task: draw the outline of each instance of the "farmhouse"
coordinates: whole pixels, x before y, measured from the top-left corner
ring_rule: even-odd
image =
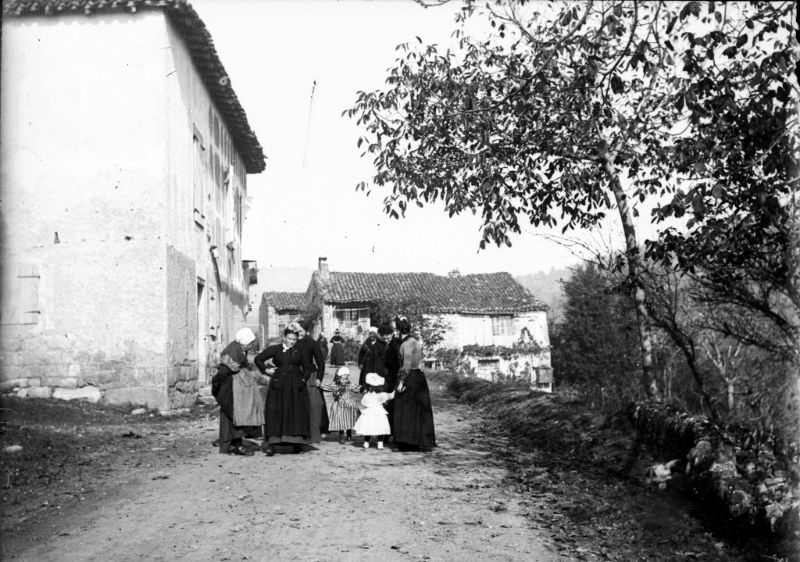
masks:
[[[216,52],[210,34],[191,5],[181,0],[40,0],[3,2],[1,177],[2,185],[2,310],[0,314],[1,389],[36,396],[78,397],[170,409],[192,404],[219,352],[243,323],[255,263],[242,260],[241,240],[247,194],[246,176],[264,170],[265,156]]]
[[[304,314],[307,308],[306,301],[306,294],[301,292],[264,292],[260,309],[260,332],[263,337],[262,345],[268,340],[279,338],[283,335],[283,331],[291,322]]]
[[[463,368],[481,377],[526,376],[535,387],[550,391],[552,387],[546,305],[537,300],[507,272],[463,275],[455,271],[444,277],[430,273],[382,273],[330,272],[326,258],[320,258],[307,290],[305,302],[311,310],[315,310],[321,319],[321,330],[329,340],[336,328],[346,337],[360,339],[370,327],[372,311],[383,302],[391,302],[402,307],[406,303],[421,308],[424,316],[435,320],[445,327],[439,349],[473,350],[464,357]],[[435,350],[426,349],[426,354],[431,358]]]

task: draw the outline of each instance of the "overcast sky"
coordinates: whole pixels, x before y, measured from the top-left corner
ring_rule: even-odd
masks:
[[[356,144],[359,133],[354,121],[340,115],[353,105],[357,91],[379,89],[396,57],[395,46],[419,36],[426,42],[447,44],[455,27],[453,18],[457,5],[425,9],[410,0],[361,1],[309,0],[195,0],[191,2],[209,29],[221,59],[267,157],[267,171],[248,177],[248,191],[251,201],[244,228],[244,259],[256,259],[261,267],[316,267],[318,256],[327,256],[332,271],[425,271],[442,274],[457,268],[463,273],[508,271],[516,275],[564,267],[579,261],[567,248],[539,236],[533,229],[513,239],[513,247],[478,250],[480,218],[469,215],[449,219],[440,207],[412,208],[400,222],[382,214],[383,193],[374,190],[370,197],[354,190],[357,182],[371,178],[371,162],[361,158]],[[593,234],[593,240],[616,236],[607,232]],[[318,82],[311,107],[312,83]]]

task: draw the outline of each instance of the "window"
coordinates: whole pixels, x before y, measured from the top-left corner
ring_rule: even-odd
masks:
[[[492,336],[502,336],[511,335],[513,332],[513,316],[492,316]]]
[[[205,155],[204,157],[205,147],[203,138],[196,126],[194,126],[193,139],[194,152],[193,171],[193,193],[194,219],[197,224],[202,227],[205,219],[205,181],[204,177],[205,171]]]
[[[242,196],[238,189],[235,193],[234,202],[235,224],[236,233],[238,234],[239,238],[241,238],[242,228],[243,227],[242,220]]]
[[[351,330],[357,330],[359,324],[359,320],[361,317],[365,317],[369,318],[369,308],[348,308],[346,309],[336,309],[334,315],[340,328],[340,329]]]

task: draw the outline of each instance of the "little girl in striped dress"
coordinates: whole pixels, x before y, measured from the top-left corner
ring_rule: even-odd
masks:
[[[359,416],[359,409],[353,394],[356,390],[351,387],[349,377],[350,373],[348,367],[340,367],[334,376],[333,384],[324,384],[319,387],[324,391],[332,393],[332,402],[329,414],[329,431],[339,431],[339,443],[343,444],[346,440],[351,441],[353,428]]]

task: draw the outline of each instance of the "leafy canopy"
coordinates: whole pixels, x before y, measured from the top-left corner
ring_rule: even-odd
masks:
[[[647,194],[664,192],[672,163],[666,147],[674,142],[668,131],[676,112],[670,90],[677,59],[663,44],[675,9],[664,3],[564,3],[545,14],[534,11],[540,4],[501,4],[484,12],[494,31],[485,39],[470,36],[463,26],[456,30],[458,50],[441,52],[436,45],[398,46],[404,54],[388,72],[385,91],[359,92],[355,106],[346,112],[364,126],[365,134],[358,142],[375,160],[374,184],[392,188],[385,200],[385,211],[394,218],[403,215],[410,203],[422,204],[442,201],[450,216],[465,211],[479,212],[483,220],[482,248],[488,242],[510,245],[510,233],[519,233],[522,218],[535,225],[581,228],[594,226],[613,205],[609,192],[610,179],[603,165],[608,161],[627,171],[633,197],[643,201]],[[460,19],[463,25],[472,11],[468,10]]]

